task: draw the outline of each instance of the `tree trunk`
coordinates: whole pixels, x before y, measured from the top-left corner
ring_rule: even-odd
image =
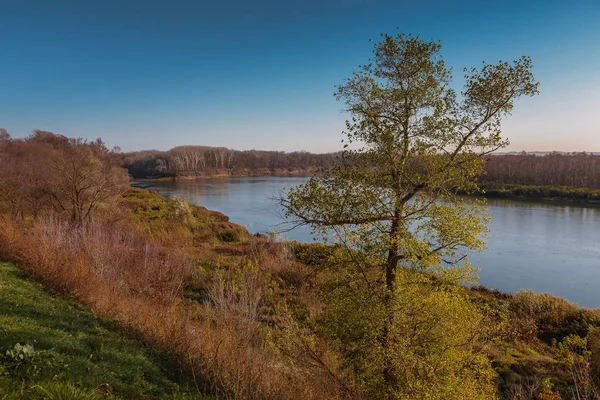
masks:
[[[388,250],[388,255],[385,267],[386,283],[386,290],[384,298],[386,315],[381,340],[381,344],[384,354],[384,367],[383,372],[385,391],[385,397],[391,400],[395,398],[394,391],[397,385],[397,380],[393,370],[392,360],[389,354],[389,336],[393,323],[393,304],[395,287],[396,273],[400,256],[397,246],[395,243],[396,239],[400,233],[401,225],[402,206],[399,201],[396,205],[395,213],[390,230],[390,246]]]

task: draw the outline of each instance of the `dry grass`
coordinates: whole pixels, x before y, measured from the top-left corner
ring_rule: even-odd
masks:
[[[192,373],[203,390],[215,390],[230,398],[259,399],[332,399],[350,397],[350,390],[342,384],[336,372],[336,355],[306,330],[296,325],[286,312],[285,303],[281,303],[281,315],[273,319],[274,282],[284,275],[290,281],[300,281],[291,273],[285,254],[254,248],[255,255],[234,269],[224,270],[213,278],[209,291],[209,301],[201,304],[184,299],[183,291],[191,276],[192,260],[177,246],[166,247],[143,236],[136,227],[126,223],[94,223],[79,229],[73,229],[57,218],[47,217],[33,223],[17,222],[5,218],[0,225],[0,257],[15,261],[39,280],[91,307],[95,312],[116,322],[150,345],[170,353],[180,361],[183,368]],[[272,329],[266,321],[275,322],[286,329]]]
[[[510,298],[509,308],[511,317],[511,325],[523,339],[528,340],[538,337],[549,344],[554,339],[559,342],[568,335],[575,334],[584,337],[588,334],[589,326],[600,326],[600,309],[580,308],[564,299],[545,293],[535,293],[531,291],[521,291]]]

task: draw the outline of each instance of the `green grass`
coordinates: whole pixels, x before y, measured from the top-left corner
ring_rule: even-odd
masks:
[[[583,188],[563,186],[545,186],[491,183],[480,183],[480,191],[474,194],[488,197],[509,198],[520,198],[538,200],[548,200],[572,202],[593,203],[600,203],[600,189]]]
[[[175,226],[181,239],[195,245],[205,243],[217,244],[224,243],[237,243],[245,241],[251,236],[245,227],[230,222],[228,217],[220,212],[208,210],[204,207],[191,204],[181,199],[164,197],[154,191],[133,187],[122,195],[121,203],[129,213],[127,213],[132,221],[145,230],[149,236],[164,239],[164,236],[172,237]]]
[[[73,301],[62,299],[49,293],[38,283],[28,280],[25,274],[14,265],[0,262],[0,400],[19,399],[92,399],[109,397],[119,399],[191,399],[208,398],[199,395],[191,380],[180,373],[177,367],[169,358],[150,349],[135,340],[123,337],[111,323],[97,317],[89,310]],[[24,350],[14,349],[17,344],[29,346]]]

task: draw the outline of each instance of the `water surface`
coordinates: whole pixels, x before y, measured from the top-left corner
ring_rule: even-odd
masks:
[[[600,208],[504,199],[488,199],[489,209],[492,215],[491,227],[493,231],[486,252],[472,254],[471,260],[481,266],[480,283],[489,287],[512,292],[522,289],[532,289],[538,292],[548,292],[587,307],[600,307]],[[225,177],[193,180],[138,182],[139,186],[147,187],[167,196],[179,196],[189,201],[227,214],[232,222],[244,225],[252,232],[276,231],[287,227],[282,225],[281,214],[274,199],[282,190],[305,182],[307,178],[299,177]],[[304,241],[313,241],[307,227],[301,227],[281,235],[287,238]]]

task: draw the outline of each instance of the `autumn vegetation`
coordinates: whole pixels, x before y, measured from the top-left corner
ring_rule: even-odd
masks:
[[[449,86],[450,74],[440,56],[441,44],[403,35],[385,36],[374,48],[376,62],[359,69],[336,93],[352,115],[346,134],[350,145],[335,157],[296,153],[236,152],[225,149],[185,147],[165,153],[149,152],[125,155],[107,148],[101,140],[88,141],[37,130],[25,139],[12,139],[5,130],[0,133],[0,262],[0,278],[13,283],[1,286],[0,303],[10,305],[12,319],[0,315],[0,390],[4,399],[84,398],[381,399],[597,399],[600,382],[600,310],[583,309],[550,295],[527,292],[508,294],[477,287],[473,268],[467,262],[466,250],[482,249],[487,219],[482,202],[472,208],[457,192],[476,192],[490,153],[504,146],[499,121],[512,110],[514,99],[538,93],[529,58],[469,70],[461,102]],[[320,173],[281,199],[290,219],[310,225],[328,239],[323,243],[278,242],[261,235],[253,235],[221,213],[129,185],[128,168],[150,176],[196,176],[238,169],[247,173],[324,167]],[[68,354],[52,340],[30,342],[33,334],[16,324],[44,329],[47,309],[32,310],[31,296],[74,303],[89,327],[103,320],[111,323],[110,347],[118,334],[131,343],[126,352],[139,355],[147,371],[162,371],[144,380],[144,374],[129,375],[124,364],[114,371],[103,364],[102,337],[94,337],[92,329],[66,338],[53,327],[53,336],[81,350]],[[61,362],[45,362],[51,359],[72,361],[103,375],[102,384],[90,374],[73,373]],[[66,320],[78,319],[63,305]],[[18,291],[18,277],[27,290]],[[175,368],[177,378],[164,372]]]
[[[100,139],[92,142],[81,139],[71,139],[45,131],[37,130],[28,138],[21,140],[12,140],[4,129],[0,137],[0,175],[2,179],[0,187],[0,211],[14,217],[37,216],[43,211],[50,210],[67,217],[72,225],[81,225],[90,220],[92,215],[100,208],[109,209],[117,194],[123,193],[129,186],[129,176],[120,166],[120,159],[117,153],[108,149]]]
[[[62,192],[44,193],[47,182],[35,176],[35,172],[51,173],[54,165],[50,160],[44,169],[29,171],[29,179],[15,180],[8,173],[0,176],[18,190],[3,194],[0,230],[0,257],[13,262],[54,295],[75,300],[116,325],[119,335],[143,342],[177,365],[185,382],[132,386],[117,375],[106,374],[103,383],[67,371],[58,363],[29,360],[40,372],[22,367],[14,368],[5,354],[18,344],[25,345],[30,338],[4,319],[0,367],[3,373],[0,385],[10,398],[43,398],[46,393],[77,393],[90,396],[128,398],[134,393],[153,398],[299,398],[377,398],[378,376],[372,366],[379,356],[371,351],[369,335],[379,322],[376,302],[371,309],[365,309],[364,282],[350,266],[359,254],[339,245],[280,243],[253,236],[223,215],[176,199],[166,199],[153,192],[127,187],[103,198],[80,223],[72,217],[73,211],[52,201],[54,196],[69,196],[66,184]],[[403,330],[393,330],[397,339],[394,351],[410,398],[418,398],[418,393],[457,399],[453,383],[478,376],[472,383],[489,387],[489,396],[511,399],[574,398],[574,388],[594,391],[599,364],[595,352],[600,343],[594,327],[600,325],[600,315],[594,310],[581,309],[553,296],[525,292],[514,295],[444,284],[429,274],[403,271],[401,277],[406,289],[396,301],[407,311]],[[15,148],[37,148],[38,132],[29,138],[4,140],[0,149],[3,158]],[[53,354],[51,360],[63,359],[54,342],[48,340],[32,343],[36,355]],[[75,147],[90,144],[46,133],[44,140]],[[26,151],[11,155],[11,162],[25,170],[32,156]],[[452,364],[460,360],[480,369],[458,371]],[[95,157],[104,157],[111,169],[111,152],[105,149]],[[20,193],[40,193],[33,203]],[[99,354],[101,344],[94,344],[90,354]],[[422,332],[412,339],[408,332]],[[366,271],[376,277],[377,269]],[[94,160],[82,159],[85,166]],[[56,375],[58,380],[42,380]]]

